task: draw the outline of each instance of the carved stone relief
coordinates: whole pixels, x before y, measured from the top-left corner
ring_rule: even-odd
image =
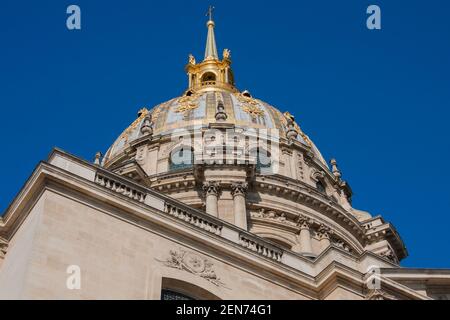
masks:
[[[195,253],[191,252],[181,249],[177,250],[170,250],[169,255],[165,260],[156,260],[163,263],[167,267],[186,271],[202,278],[206,280],[219,287],[225,287],[225,285],[220,279],[217,275],[214,269],[214,264],[207,259],[200,256]]]

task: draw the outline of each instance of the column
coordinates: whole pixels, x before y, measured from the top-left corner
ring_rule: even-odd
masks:
[[[306,217],[301,216],[298,221],[299,222],[300,230],[299,234],[297,237],[297,245],[296,245],[291,249],[295,252],[305,254],[311,254],[312,252],[311,234],[310,229],[312,222],[312,220],[311,220]]]
[[[220,191],[220,188],[219,183],[212,181],[208,182],[204,182],[203,189],[205,193],[206,203],[206,213],[207,213],[215,217],[218,217],[218,199]]]
[[[224,81],[225,83],[229,84],[229,69],[227,68],[226,67],[224,75],[225,77],[225,81]]]
[[[232,193],[234,204],[234,209],[235,225],[243,229],[247,230],[247,220],[246,205],[246,201],[245,197],[248,187],[248,183],[233,183],[231,187],[232,189]]]

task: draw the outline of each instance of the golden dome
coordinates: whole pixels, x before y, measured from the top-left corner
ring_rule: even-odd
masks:
[[[153,137],[170,135],[176,130],[184,129],[191,130],[195,129],[199,130],[209,128],[211,123],[218,123],[216,116],[218,104],[223,104],[227,119],[221,123],[227,124],[236,129],[277,129],[281,139],[287,139],[289,113],[283,114],[276,108],[258,99],[252,97],[247,93],[233,92],[216,89],[186,95],[170,100],[155,107],[151,110],[143,109],[138,113],[138,117],[117,139],[105,155],[105,165],[124,151],[132,142],[144,136],[141,130],[146,116],[151,115],[153,126]],[[298,134],[296,139],[315,153],[324,164],[325,162],[317,149],[296,123],[295,128]]]

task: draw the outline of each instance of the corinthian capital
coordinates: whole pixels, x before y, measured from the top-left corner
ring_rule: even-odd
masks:
[[[239,195],[244,195],[244,197],[246,193],[248,188],[248,184],[245,182],[241,183],[234,183],[231,185],[232,195],[233,197]]]
[[[219,196],[220,190],[220,185],[218,182],[212,181],[208,181],[203,184],[203,191],[204,191],[206,196],[208,195],[212,195]]]
[[[313,224],[313,220],[305,216],[301,215],[297,220],[297,222],[298,226],[302,229],[310,229],[311,225]]]
[[[330,228],[322,224],[319,228],[318,231],[318,235],[320,239],[330,239],[330,234],[331,236],[332,232]]]

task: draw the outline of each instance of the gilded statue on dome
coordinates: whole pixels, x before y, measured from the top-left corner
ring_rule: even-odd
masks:
[[[195,65],[196,63],[196,61],[195,57],[191,54],[189,54],[189,64],[191,65]]]
[[[231,51],[228,49],[224,49],[223,52],[223,59],[228,60],[231,58]]]
[[[241,109],[245,112],[249,114],[252,118],[263,117],[265,113],[264,112],[259,106],[259,104],[257,100],[251,97],[244,95],[240,92],[237,97],[238,99],[241,103]]]
[[[183,113],[194,110],[198,108],[198,101],[199,95],[196,93],[193,94],[188,96],[188,95],[182,97],[178,99],[178,103],[179,105],[175,111],[177,113]]]

